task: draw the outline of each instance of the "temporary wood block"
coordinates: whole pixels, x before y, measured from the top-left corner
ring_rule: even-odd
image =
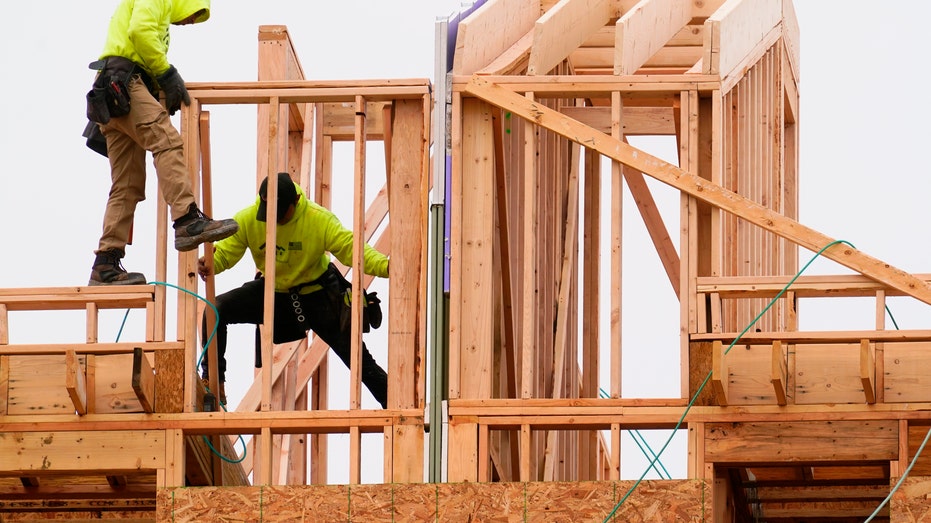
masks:
[[[809,461],[886,461],[898,458],[898,424],[895,420],[879,421],[787,422],[733,423],[706,423],[705,461],[716,463],[771,463]]]
[[[860,378],[864,393],[866,403],[872,404],[876,402],[875,373],[875,362],[871,347],[869,340],[865,339],[861,341],[859,357],[860,363]]]
[[[148,355],[144,354],[141,348],[135,348],[133,354],[132,379],[132,388],[143,409],[144,412],[150,413],[154,412],[155,400],[155,381],[154,372]]]
[[[65,376],[66,368],[64,355],[58,356],[9,356],[8,415],[25,414],[73,414],[75,410],[71,399],[65,387]]]
[[[773,342],[772,349],[772,353],[771,380],[777,404],[783,406],[787,404],[787,388],[788,384],[786,352],[783,350],[782,343],[778,340]]]
[[[143,408],[133,389],[132,379],[133,359],[133,354],[119,354],[117,355],[97,355],[95,359],[95,413],[120,413],[143,412]]]
[[[796,379],[795,404],[856,403],[864,403],[863,385],[860,378],[860,358],[859,343],[852,344],[796,344],[796,362],[795,375]]]
[[[924,402],[931,401],[931,376],[927,371],[931,366],[931,343],[923,342],[908,342],[904,343],[884,343],[884,402],[889,403],[914,402]]]
[[[729,379],[727,361],[721,341],[714,341],[712,344],[712,373],[711,382],[717,401],[720,406],[728,406],[727,389]]]
[[[82,471],[86,473],[112,475],[122,472],[153,470],[164,467],[164,431],[72,431],[68,432],[28,432],[6,433],[0,435],[0,471],[16,473],[53,473]]]
[[[80,415],[84,415],[88,413],[87,404],[87,391],[85,375],[83,365],[83,358],[78,358],[74,351],[66,351],[65,358],[66,363],[65,384],[67,390],[76,411]]]

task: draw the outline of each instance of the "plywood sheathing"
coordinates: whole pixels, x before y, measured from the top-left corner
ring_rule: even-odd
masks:
[[[208,519],[256,520],[263,516],[282,520],[351,521],[478,521],[500,519],[563,521],[601,520],[633,485],[632,481],[616,482],[472,483],[281,487],[163,489],[158,492],[158,521],[201,521]],[[638,487],[649,495],[618,508],[612,521],[652,522],[664,517],[679,521],[706,521],[710,516],[708,486],[697,480],[645,481]]]

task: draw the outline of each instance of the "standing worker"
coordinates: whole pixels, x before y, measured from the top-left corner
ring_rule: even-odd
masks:
[[[330,261],[329,252],[345,265],[352,266],[354,233],[344,227],[331,211],[305,198],[302,191],[285,172],[277,174],[277,229],[275,251],[274,344],[302,339],[310,329],[333,349],[346,366],[350,367],[351,321],[350,284]],[[255,202],[234,215],[241,228],[237,233],[215,245],[212,271],[202,256],[199,261],[198,271],[202,278],[232,268],[248,249],[260,274],[265,272],[267,193],[268,177],[262,182]],[[217,339],[219,399],[225,405],[225,386],[227,325],[232,324],[262,324],[264,319],[264,297],[265,279],[261,276],[215,298],[218,315]],[[363,343],[361,379],[383,409],[387,404],[387,376]],[[367,274],[387,278],[389,274],[389,258],[366,244],[363,255],[363,271]],[[382,319],[379,299],[374,294],[363,293],[365,303],[363,311],[363,331],[379,327]],[[207,378],[208,360],[202,359],[203,376]],[[256,350],[256,367],[261,366],[260,352]],[[207,338],[205,315],[202,335]]]
[[[125,271],[121,263],[129,238],[137,203],[145,199],[146,151],[152,153],[161,193],[169,206],[175,234],[175,248],[180,251],[194,250],[203,242],[216,241],[234,234],[239,228],[234,219],[212,220],[198,209],[184,160],[183,140],[168,117],[191,102],[183,80],[167,57],[170,25],[186,25],[206,21],[210,15],[210,0],[121,0],[111,19],[101,59],[90,65],[99,71],[88,97],[88,118],[97,124],[106,142],[105,150],[96,150],[108,156],[111,169],[111,187],[103,221],[103,229],[88,285],[123,285],[146,284],[143,273]],[[160,92],[164,94],[164,106],[157,100]]]

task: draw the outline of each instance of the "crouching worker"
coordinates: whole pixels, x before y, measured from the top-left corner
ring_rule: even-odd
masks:
[[[329,252],[346,266],[352,265],[353,235],[331,211],[308,200],[287,173],[278,173],[278,178],[274,321],[274,344],[300,340],[311,330],[332,348],[347,367],[350,363],[351,331],[350,301],[346,298],[349,284],[330,262]],[[215,244],[213,272],[219,273],[234,266],[248,249],[260,275],[240,287],[216,296],[216,306],[219,317],[216,331],[220,401],[225,404],[225,386],[227,326],[231,324],[263,324],[264,313],[265,259],[267,177],[262,183],[255,203],[237,213],[233,218],[240,225],[237,233]],[[361,377],[364,384],[384,409],[387,403],[387,376],[363,344]],[[364,252],[364,273],[387,278],[389,273],[389,258],[366,244]],[[372,292],[369,296],[364,326],[378,327],[382,321],[377,297]],[[202,256],[198,264],[198,271],[203,279],[212,273]],[[203,376],[207,379],[207,357],[202,360]],[[203,340],[208,337],[205,315],[203,322]],[[256,367],[261,367],[260,352],[256,351]]]

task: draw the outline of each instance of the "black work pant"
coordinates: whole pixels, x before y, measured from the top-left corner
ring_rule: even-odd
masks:
[[[348,307],[340,297],[336,297],[322,290],[306,294],[275,293],[274,343],[284,343],[305,338],[308,328],[329,345],[348,368],[350,364],[351,332],[349,328],[341,328],[340,314],[343,307]],[[227,325],[245,323],[259,325],[264,321],[264,278],[259,278],[216,297],[217,311],[219,315],[216,334],[217,342],[219,380],[225,382],[227,333]],[[361,378],[364,384],[384,409],[387,404],[387,374],[374,359],[363,342]],[[202,338],[205,342],[210,333],[206,329],[206,315],[202,325]],[[202,361],[203,376],[207,377],[208,362],[206,355]],[[213,314],[209,308],[204,314]]]

